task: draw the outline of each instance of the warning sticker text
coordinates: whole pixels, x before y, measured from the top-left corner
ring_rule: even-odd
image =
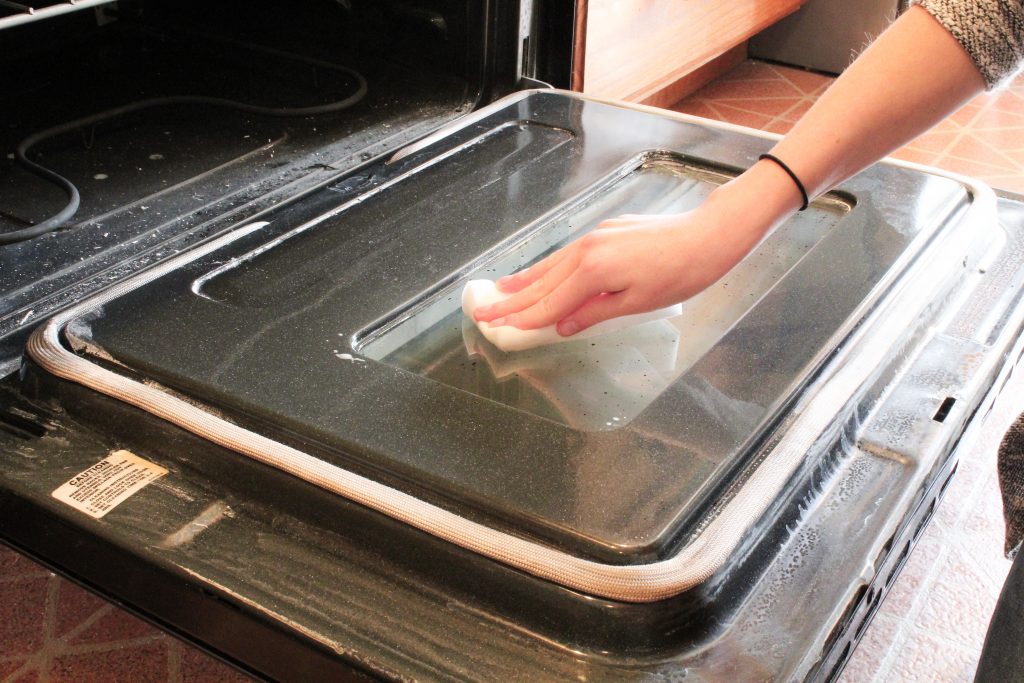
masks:
[[[119,504],[150,483],[167,473],[166,469],[143,459],[126,450],[118,450],[89,468],[79,473],[52,493],[53,497],[95,518],[100,518]]]

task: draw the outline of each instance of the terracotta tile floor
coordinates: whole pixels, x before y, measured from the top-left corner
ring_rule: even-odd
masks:
[[[1020,77],[1005,90],[980,96],[951,117],[893,155],[897,158],[938,167],[978,178],[995,187],[1024,193],[1024,77]],[[749,60],[672,107],[677,111],[779,133],[786,133],[831,82],[831,78],[814,73]]]
[[[971,681],[990,613],[1009,564],[1000,554],[1002,526],[995,476],[994,456],[997,439],[1024,402],[1003,400],[979,444],[963,463],[933,521],[870,628],[843,676],[844,683],[875,681]],[[13,682],[48,681],[245,681],[246,677],[58,577],[13,551],[0,547],[0,680]],[[980,97],[967,108],[898,153],[898,157],[974,175],[995,186],[1024,192],[1024,77],[1006,92]],[[777,132],[785,132],[823,90],[830,79],[814,74],[749,61],[677,105],[676,110]],[[1024,396],[1024,372],[1005,391],[1003,397]]]
[[[988,622],[1010,563],[1001,556],[1003,527],[994,458],[999,438],[1016,414],[1024,410],[1024,373],[1017,373],[990,417],[989,427],[962,464],[933,520],[852,657],[841,679],[842,683],[941,682],[972,681]],[[1005,90],[979,98],[892,156],[977,177],[995,187],[1024,193],[1024,75]],[[749,60],[674,106],[677,111],[779,133],[786,133],[832,81],[826,76]]]
[[[51,574],[43,567],[5,547],[0,546],[0,680],[19,683],[68,681],[77,683],[214,681],[228,683],[250,679],[73,584]]]

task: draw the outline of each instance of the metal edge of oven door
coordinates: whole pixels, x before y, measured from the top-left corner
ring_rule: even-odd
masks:
[[[775,570],[773,587],[783,593],[794,588],[786,584],[803,581],[801,592],[836,596],[829,628],[819,631],[816,644],[794,666],[793,675],[815,681],[835,681],[903,567],[952,480],[961,458],[968,456],[989,424],[988,418],[1024,352],[1024,196],[999,192],[999,221],[1008,239],[998,258],[988,266],[970,295],[903,373],[898,382],[887,388],[867,413],[856,442],[848,445],[848,458],[831,479],[822,479],[822,486],[849,500],[860,500],[841,518],[825,505],[808,505],[801,514],[801,529],[779,560],[797,568],[784,580]],[[860,579],[842,586],[820,569],[827,566],[829,554],[838,551],[837,539],[845,550],[859,552],[864,561]],[[886,508],[881,491],[894,484],[899,472],[921,461],[932,465],[918,472],[901,496]]]

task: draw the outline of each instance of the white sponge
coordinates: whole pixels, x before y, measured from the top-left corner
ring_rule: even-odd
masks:
[[[507,352],[524,350],[540,346],[588,338],[616,331],[625,328],[679,315],[682,311],[681,303],[649,312],[624,316],[604,321],[568,337],[559,335],[554,324],[540,329],[522,330],[512,326],[493,326],[486,322],[474,321],[483,336],[492,344],[501,350]],[[483,279],[469,281],[464,288],[462,296],[462,308],[464,313],[470,320],[474,320],[473,313],[479,307],[493,304],[512,296],[499,291],[494,281]]]

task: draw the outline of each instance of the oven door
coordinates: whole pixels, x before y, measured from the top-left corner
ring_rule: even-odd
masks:
[[[386,677],[563,679],[580,676],[618,680],[738,669],[781,680],[834,675],[873,607],[871,597],[883,593],[955,463],[957,449],[1008,371],[1021,325],[1023,204],[967,179],[897,163],[881,163],[845,183],[772,232],[727,277],[685,304],[679,316],[592,339],[521,353],[499,353],[462,318],[459,293],[468,279],[497,277],[532,263],[617,214],[686,212],[769,149],[772,140],[722,125],[553,91],[510,95],[380,162],[197,246],[61,312],[34,332],[19,374],[5,380],[7,411],[0,470],[0,535],[24,551],[261,676],[299,680],[349,669]]]

